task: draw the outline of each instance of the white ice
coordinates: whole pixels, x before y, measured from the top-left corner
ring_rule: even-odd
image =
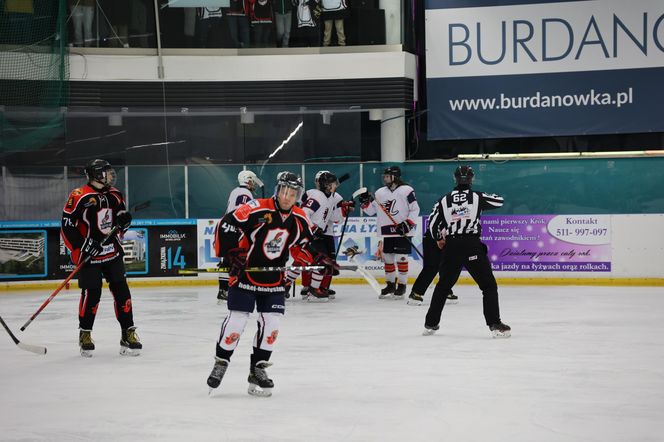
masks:
[[[662,288],[590,287],[500,287],[502,319],[512,327],[512,339],[492,339],[483,320],[479,290],[473,286],[457,286],[460,304],[445,307],[440,332],[427,338],[421,335],[426,306],[414,307],[398,301],[381,300],[366,286],[336,286],[337,299],[327,304],[308,304],[298,300],[288,302],[269,373],[276,383],[272,398],[255,398],[245,392],[255,320],[249,323],[221,386],[210,398],[205,381],[213,364],[215,342],[226,308],[216,304],[216,287],[133,289],[135,320],[145,349],[139,358],[119,356],[120,329],[114,317],[110,294],[105,289],[93,333],[97,348],[92,359],[81,358],[77,345],[78,294],[73,290],[59,294],[23,334],[17,330],[49,294],[45,291],[0,293],[0,314],[23,342],[48,346],[48,355],[38,356],[22,351],[0,329],[0,437],[2,441],[54,440],[126,441],[374,441],[661,441],[664,433],[664,299]]]

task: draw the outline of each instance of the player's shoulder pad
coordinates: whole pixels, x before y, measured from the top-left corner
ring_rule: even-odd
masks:
[[[297,216],[304,217],[302,218],[308,219],[303,209],[297,206],[293,206],[292,211],[293,214]]]
[[[235,211],[231,212],[235,218],[239,221],[246,221],[252,213],[259,211],[266,210],[270,210],[274,209],[274,205],[269,203],[273,200],[270,198],[263,199],[255,199],[251,200],[246,203],[241,205],[235,209]]]
[[[65,212],[71,213],[75,210],[79,203],[83,202],[87,206],[96,205],[98,202],[95,196],[98,193],[93,189],[86,185],[75,189],[71,192],[67,201],[64,208]]]

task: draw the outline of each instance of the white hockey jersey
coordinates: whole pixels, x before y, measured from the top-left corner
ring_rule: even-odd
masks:
[[[226,214],[234,210],[241,205],[246,203],[249,201],[254,199],[254,195],[247,187],[240,186],[233,189],[230,193],[225,214]]]
[[[333,235],[333,224],[342,219],[340,205],[342,198],[339,194],[335,192],[328,197],[325,193],[317,189],[309,189],[303,196],[303,203],[302,207],[312,225],[317,227],[322,230],[323,234],[328,235]]]
[[[375,200],[361,209],[369,216],[377,216],[378,234],[382,236],[400,236],[395,229],[396,225],[408,220],[413,225],[417,223],[420,210],[415,194],[414,190],[410,185],[402,184],[393,191],[386,186],[382,187],[376,191],[374,196]],[[414,236],[415,232],[412,229],[407,236]],[[386,210],[390,215],[389,217],[385,212]]]

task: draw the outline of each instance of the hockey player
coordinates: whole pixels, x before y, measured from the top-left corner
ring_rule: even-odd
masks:
[[[333,260],[337,259],[333,231],[334,223],[342,221],[354,207],[354,201],[344,201],[336,191],[338,184],[337,176],[328,171],[319,171],[315,177],[316,188],[308,190],[303,197],[303,209],[313,227],[313,239],[316,249],[324,253]],[[318,270],[313,272],[304,272],[302,276],[303,288],[301,292],[302,298],[311,301],[321,301],[326,302],[328,298],[333,299],[336,293],[328,289],[333,275]]]
[[[390,166],[385,169],[383,175],[384,186],[377,190],[374,197],[368,192],[359,196],[362,210],[369,216],[377,215],[378,232],[384,238],[382,253],[385,267],[386,285],[379,296],[380,299],[403,299],[407,288],[408,270],[408,256],[411,251],[411,244],[407,236],[413,236],[413,232],[420,209],[416,199],[414,189],[401,180],[401,169],[397,166]],[[396,271],[398,269],[398,284],[394,283],[397,278]]]
[[[263,187],[263,182],[258,178],[254,172],[246,170],[239,172],[237,177],[239,186],[233,189],[229,196],[226,208],[225,214],[228,214],[244,203],[254,199],[254,193],[259,187]],[[226,267],[228,263],[227,258],[219,254],[221,240],[219,235],[240,235],[233,226],[220,220],[215,229],[215,238],[214,243],[216,256],[220,258],[219,267]],[[228,292],[228,278],[227,274],[220,273],[219,278],[219,287],[217,296],[218,304],[223,304],[227,300]],[[239,240],[239,237],[231,239],[232,241]]]
[[[502,322],[500,318],[497,286],[487,254],[488,249],[480,240],[481,231],[480,218],[482,211],[499,208],[503,205],[503,197],[471,190],[474,174],[471,166],[458,166],[454,174],[456,185],[453,191],[443,196],[435,206],[429,220],[429,230],[433,238],[444,252],[442,263],[439,273],[439,280],[435,288],[430,306],[425,319],[424,335],[432,335],[438,330],[441,316],[446,300],[446,295],[458,280],[461,270],[465,267],[482,291],[484,317],[493,337],[511,337],[511,328]]]
[[[294,259],[294,265],[320,264],[334,268],[336,263],[314,249],[310,241],[312,237],[311,227],[303,211],[294,205],[301,197],[303,189],[301,179],[294,174],[289,172],[280,174],[273,197],[253,200],[239,207],[227,217],[229,222],[243,233],[241,240],[234,248],[222,251],[229,259],[231,268],[227,306],[230,311],[222,324],[216,347],[215,364],[206,382],[210,388],[218,388],[251,313],[256,309],[258,313],[257,330],[253,343],[253,352],[250,359],[249,394],[260,396],[270,396],[274,384],[265,371],[271,364],[269,360],[278,336],[280,317],[285,313],[285,294],[298,276],[298,272],[253,272],[243,271],[248,267],[273,266],[284,266],[288,260],[289,250]]]
[[[130,290],[127,284],[123,259],[123,250],[117,235],[110,237],[105,244],[101,244],[114,226],[118,226],[121,232],[125,232],[131,224],[132,217],[126,209],[123,197],[120,191],[113,187],[117,174],[106,160],[95,159],[86,166],[85,171],[88,180],[87,184],[72,191],[64,206],[61,225],[61,236],[65,245],[69,249],[73,263],[77,265],[88,257],[89,261],[82,266],[78,273],[78,284],[82,291],[79,306],[79,344],[82,357],[91,357],[95,346],[91,334],[101,295],[103,277],[107,280],[114,299],[116,317],[121,327],[120,353],[124,355],[139,355],[142,346],[135,330]]]

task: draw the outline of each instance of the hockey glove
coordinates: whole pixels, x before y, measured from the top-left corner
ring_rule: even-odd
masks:
[[[360,202],[363,207],[367,206],[372,202],[375,200],[370,192],[366,192],[364,193],[359,195],[358,198]]]
[[[87,238],[81,247],[81,251],[80,252],[82,257],[88,256],[93,257],[97,256],[101,254],[103,250],[103,246],[97,241],[91,238]]]
[[[229,276],[236,277],[240,275],[244,270],[246,266],[247,254],[246,249],[240,248],[234,248],[229,250],[227,254],[229,266]]]
[[[320,253],[315,256],[314,265],[325,266],[323,273],[329,275],[338,275],[340,267],[336,261],[330,257],[322,253]]]
[[[402,236],[406,236],[410,231],[411,230],[413,225],[409,222],[408,221],[404,221],[396,226],[395,229],[396,233]]]
[[[351,201],[343,201],[339,204],[340,206],[342,215],[344,218],[348,217],[355,207],[355,205],[354,201],[350,200]]]
[[[125,230],[129,228],[131,224],[132,220],[132,216],[128,211],[122,210],[124,211],[119,211],[116,216],[116,222],[120,229]]]

